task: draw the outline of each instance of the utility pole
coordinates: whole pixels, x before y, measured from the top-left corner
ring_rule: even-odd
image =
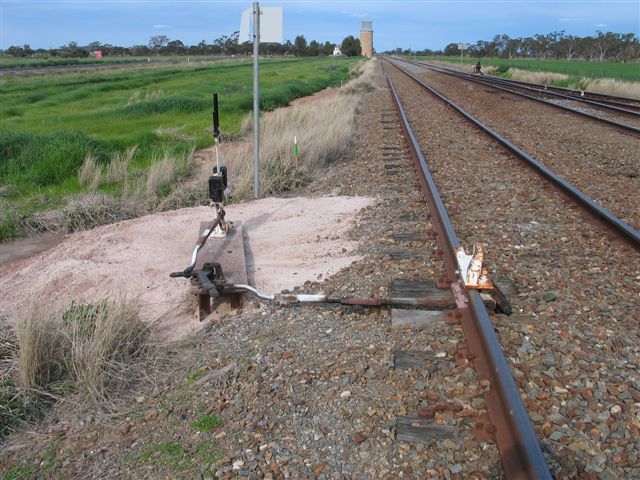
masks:
[[[259,97],[259,54],[260,32],[260,11],[259,2],[253,2],[253,34],[254,38],[253,51],[253,104],[254,126],[254,194],[256,199],[260,198],[259,183],[259,122],[260,118]]]

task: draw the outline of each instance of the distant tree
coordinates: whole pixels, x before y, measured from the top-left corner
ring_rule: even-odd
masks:
[[[308,47],[307,46],[307,42],[303,34],[295,37],[293,44],[293,52],[295,56],[306,56]]]
[[[445,48],[443,54],[449,56],[455,56],[460,55],[460,51],[457,43],[449,43]]]
[[[287,55],[293,55],[294,53],[294,46],[289,39],[282,46],[282,51],[281,49],[282,54]]]
[[[469,53],[478,57],[487,57],[491,55],[492,49],[490,42],[481,40],[480,40],[472,47],[469,48],[473,51]]]
[[[640,58],[640,42],[637,35],[633,33],[628,33],[620,35],[620,45],[618,57],[622,62],[630,60]]]
[[[185,55],[186,51],[185,47],[182,41],[178,40],[174,40],[167,43],[166,47],[163,48],[168,54],[173,55]]]
[[[567,60],[571,60],[575,52],[575,49],[577,45],[579,39],[580,38],[572,35],[565,35],[558,41],[558,49],[564,56]]]
[[[355,38],[351,34],[342,40],[341,47],[341,51],[343,55],[350,56],[361,56],[361,49],[360,40]]]
[[[564,29],[563,31],[559,31],[552,32],[546,35],[547,42],[549,50],[555,59],[559,59],[562,53],[561,43],[565,35]]]
[[[70,58],[81,58],[89,56],[89,51],[77,45],[77,42],[73,41],[66,46],[61,47],[59,50],[59,55],[63,57]]]
[[[135,45],[130,48],[130,51],[133,56],[147,56],[153,53],[151,49],[146,45]]]
[[[509,39],[506,44],[505,55],[503,55],[510,59],[514,59],[517,56],[518,52],[521,48],[522,44],[522,38],[516,38],[514,39]]]
[[[310,56],[318,56],[320,52],[320,45],[317,41],[313,40],[309,43],[308,51],[307,49],[307,55]]]
[[[615,33],[610,32],[604,33],[601,31],[597,31],[597,36],[595,40],[595,43],[598,49],[599,59],[600,62],[603,62],[606,56],[608,50],[615,48],[618,39]]]
[[[549,40],[546,35],[538,34],[534,36],[534,45],[533,45],[536,58],[541,59],[546,59],[548,54],[550,45]]]
[[[224,35],[214,40],[214,47],[211,52],[215,55],[234,55],[242,52],[246,52],[250,47],[250,42],[245,42],[239,45],[238,43],[239,35],[239,31],[234,31],[230,36]]]
[[[23,45],[25,46],[10,46],[6,51],[6,53],[15,57],[24,57],[28,55],[27,51],[31,50],[29,46],[27,45]]]
[[[198,52],[203,55],[206,55],[209,50],[209,47],[205,40],[202,40],[197,46]]]
[[[328,41],[326,41],[322,48],[322,53],[327,56],[329,56],[333,54],[333,52],[335,45]]]
[[[151,37],[148,43],[149,48],[150,48],[157,54],[159,54],[160,49],[164,46],[168,44],[170,40],[166,35],[157,35]]]

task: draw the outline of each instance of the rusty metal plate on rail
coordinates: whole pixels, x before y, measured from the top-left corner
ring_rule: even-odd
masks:
[[[222,238],[217,238],[210,236],[198,255],[198,259],[196,265],[197,269],[202,268],[203,263],[208,262],[218,262],[221,266],[227,283],[242,284],[247,284],[247,273],[245,252],[243,238],[243,230],[241,222],[232,222],[228,234]],[[200,225],[199,236],[201,236],[208,223],[203,221]]]

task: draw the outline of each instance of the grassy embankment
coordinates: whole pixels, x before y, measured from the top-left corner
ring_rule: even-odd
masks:
[[[561,87],[579,89],[622,96],[640,98],[640,65],[636,62],[605,62],[570,60],[505,59],[499,58],[480,58],[484,70],[489,74],[534,83],[545,83]],[[468,57],[438,56],[418,56],[415,60],[439,61],[468,66],[469,71],[479,59]]]
[[[54,221],[38,212],[67,208],[72,197],[77,208],[63,217],[64,229],[69,230],[86,226],[86,222],[102,223],[140,214],[123,212],[105,216],[96,211],[133,190],[140,191],[146,199],[166,197],[176,185],[175,179],[187,176],[192,165],[192,151],[211,144],[211,92],[219,92],[222,128],[227,139],[239,137],[242,120],[252,108],[252,83],[251,65],[231,63],[204,65],[193,64],[168,67],[69,72],[30,76],[11,76],[0,79],[0,201],[2,208],[0,219],[0,240],[6,240],[38,229],[61,228],[59,215]],[[344,58],[264,60],[261,70],[261,105],[263,110],[271,110],[288,104],[291,100],[340,83],[350,77],[355,60]],[[89,218],[78,204],[78,194],[96,192]],[[77,175],[84,163],[83,175]]]

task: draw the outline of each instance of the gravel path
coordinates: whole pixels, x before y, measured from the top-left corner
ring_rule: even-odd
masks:
[[[637,253],[582,217],[581,213],[510,154],[403,75],[391,68],[392,78],[435,177],[461,242],[467,245],[480,241],[487,245],[485,256],[494,275],[512,278],[519,292],[512,302],[515,313],[510,316],[493,315],[494,322],[544,450],[557,478],[639,478],[640,450],[637,440],[640,429],[640,326],[640,259]],[[516,143],[535,149],[534,153],[553,152],[570,166],[569,153],[582,150],[583,140],[570,141],[557,123],[553,128],[543,127],[552,117],[541,111],[542,121],[510,114],[502,107],[479,101],[475,88],[449,82],[446,93],[484,120],[504,126],[507,122],[498,118],[498,111],[507,116],[523,138]],[[631,144],[619,134],[620,145],[606,139],[615,135],[607,131],[606,137],[601,131],[593,148],[601,162],[625,152],[629,161]],[[628,195],[622,213],[640,211],[638,199]],[[606,179],[624,182],[620,163]],[[614,210],[623,203],[622,195],[610,196],[612,202],[602,202]],[[526,129],[547,131],[546,135],[533,140]],[[571,180],[594,178],[593,170],[587,175],[577,173]],[[455,98],[465,88],[470,96],[466,100]],[[435,75],[425,74],[430,83],[436,84]],[[557,142],[556,134],[565,140]],[[598,192],[607,190],[596,186]]]
[[[455,353],[466,346],[461,329],[442,324],[420,331],[392,329],[388,309],[307,306],[279,307],[251,302],[242,315],[228,315],[211,326],[186,364],[183,375],[166,379],[155,392],[141,392],[133,404],[134,412],[115,426],[102,426],[91,418],[70,424],[55,421],[48,433],[12,443],[23,446],[5,454],[5,466],[21,460],[38,466],[41,476],[60,478],[212,478],[313,478],[328,479],[403,478],[464,479],[501,477],[501,470],[496,446],[474,439],[470,429],[475,419],[486,413],[481,386],[468,362],[455,362]],[[395,241],[396,233],[424,234],[429,228],[427,211],[400,132],[398,121],[380,72],[376,90],[364,94],[359,110],[352,156],[327,170],[325,176],[307,189],[309,195],[359,195],[376,198],[375,204],[366,208],[354,219],[349,235],[360,242],[361,259],[335,275],[302,285],[296,290],[368,297],[388,295],[390,282],[395,278],[435,279],[443,268],[440,261],[427,256],[410,259],[393,259],[393,251],[426,253],[437,247],[432,240]],[[403,415],[416,415],[419,408],[449,405],[434,415],[435,423],[452,432],[450,437],[418,445],[396,441],[396,418]],[[431,352],[437,359],[428,369],[394,370],[393,351],[397,349]],[[201,428],[203,415],[210,415],[211,430]]]
[[[409,70],[471,114],[571,182],[592,198],[634,227],[640,230],[640,144],[638,136],[583,117],[485,86],[458,79],[437,72],[426,72],[421,68],[406,64]]]

